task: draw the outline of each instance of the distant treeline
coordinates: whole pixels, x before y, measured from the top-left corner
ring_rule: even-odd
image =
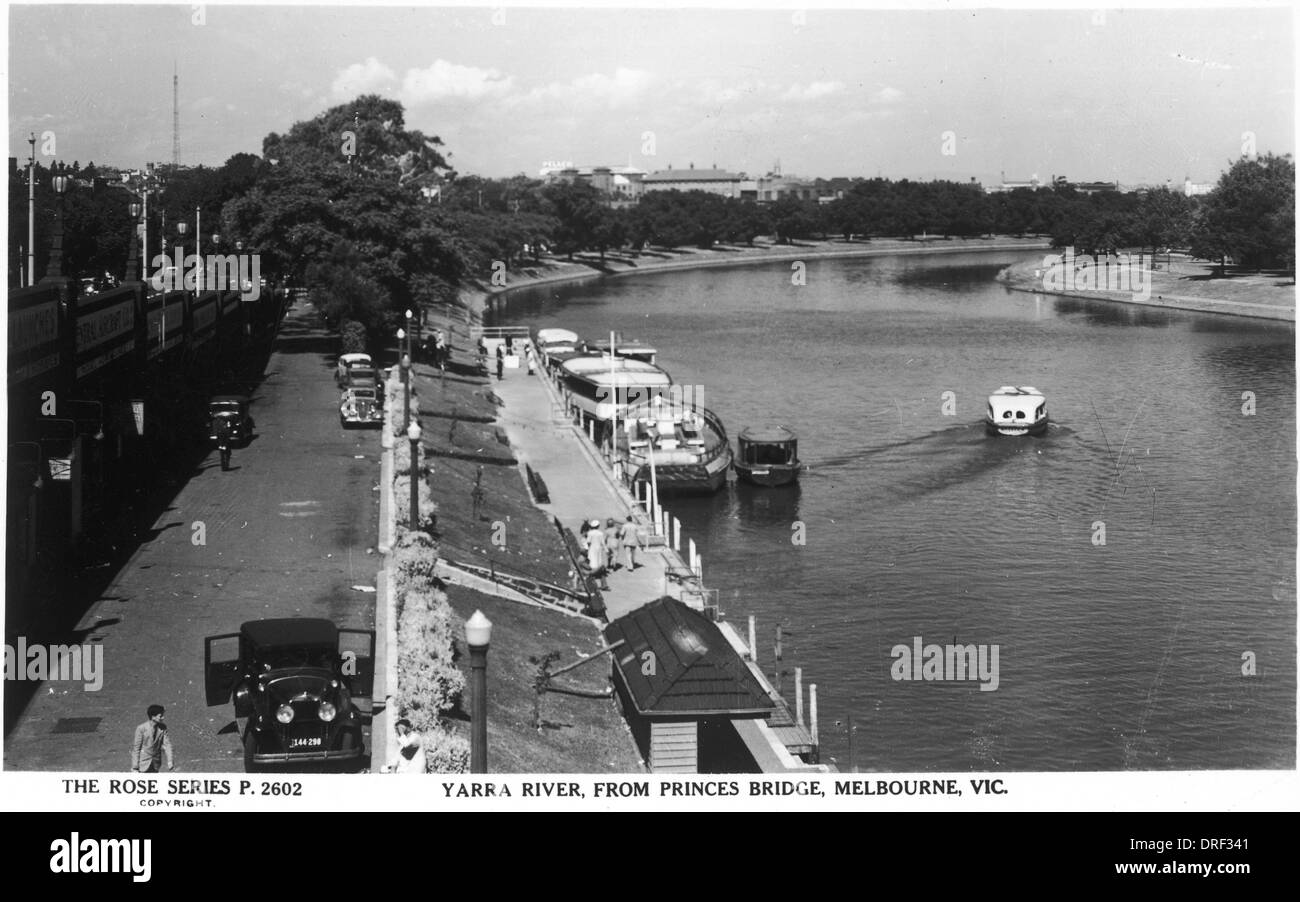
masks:
[[[401,104],[370,94],[264,139],[261,156],[239,153],[220,167],[163,171],[149,202],[150,256],[159,252],[160,237],[193,251],[194,209],[202,208],[203,253],[260,253],[262,273],[312,290],[314,299],[333,325],[358,322],[372,339],[392,333],[408,307],[455,301],[461,288],[554,255],[626,253],[649,247],[671,248],[751,244],[761,236],[780,242],[836,237],[865,241],[875,237],[1041,235],[1081,253],[1176,248],[1221,263],[1294,269],[1294,163],[1289,155],[1243,158],[1231,164],[1210,194],[1190,198],[1169,189],[1086,194],[1061,186],[987,194],[975,183],[859,179],[831,203],[785,199],[765,205],[696,191],[647,193],[634,205],[617,205],[585,183],[545,183],[521,175],[501,180],[457,175],[439,138],[406,128]],[[128,192],[119,188],[75,189],[64,198],[64,272],[72,277],[124,275],[131,228]],[[49,171],[37,167],[37,272],[43,274],[58,204],[49,187]],[[22,178],[10,181],[10,286],[17,285],[20,246],[26,245],[26,189]],[[184,219],[191,233],[180,239],[175,226]],[[77,169],[83,181],[95,171]]]

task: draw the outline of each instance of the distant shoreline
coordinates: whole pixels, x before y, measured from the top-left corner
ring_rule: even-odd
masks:
[[[672,253],[654,252],[633,258],[626,254],[607,254],[604,271],[585,263],[552,260],[509,275],[506,286],[481,286],[462,292],[462,299],[473,318],[479,318],[491,300],[518,290],[545,285],[649,272],[682,271],[714,267],[754,265],[815,259],[831,259],[909,254],[1046,250],[1051,246],[1045,239],[965,239],[909,241],[894,239],[879,239],[868,242],[825,241],[800,243],[793,245],[763,245],[725,250],[683,250]],[[583,258],[598,266],[595,255],[584,253]]]
[[[1172,259],[1172,270],[1149,270],[1150,297],[1136,298],[1132,292],[1080,289],[1060,291],[1046,289],[1044,284],[1043,263],[1032,261],[1013,265],[999,273],[998,280],[1011,289],[1052,297],[1062,296],[1088,300],[1100,300],[1151,307],[1282,321],[1295,322],[1295,289],[1281,290],[1286,286],[1264,285],[1271,277],[1208,280],[1207,276],[1214,264],[1197,262],[1176,255]],[[1241,296],[1237,299],[1194,293],[1210,282],[1217,292],[1228,287]]]

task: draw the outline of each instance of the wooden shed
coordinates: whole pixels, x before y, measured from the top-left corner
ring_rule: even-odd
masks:
[[[627,719],[640,749],[653,772],[697,773],[753,770],[753,762],[731,725],[734,720],[767,718],[776,710],[773,702],[737,652],[708,617],[667,596],[611,622],[604,631],[606,644],[624,643],[613,651],[613,679]]]

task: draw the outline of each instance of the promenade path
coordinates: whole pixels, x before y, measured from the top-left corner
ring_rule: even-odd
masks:
[[[507,370],[505,379],[493,382],[492,388],[504,403],[499,419],[520,462],[528,464],[545,479],[552,503],[539,506],[577,534],[583,519],[600,519],[602,526],[611,515],[621,523],[635,509],[643,525],[649,524],[638,505],[615,481],[586,438],[571,424],[556,422],[552,412],[553,397],[548,390],[544,371],[530,377],[522,370]],[[639,567],[633,573],[621,568],[608,575],[609,591],[603,592],[608,617],[612,621],[666,594],[666,571],[674,566],[661,545],[637,551]],[[668,594],[678,596],[677,586],[671,585]]]

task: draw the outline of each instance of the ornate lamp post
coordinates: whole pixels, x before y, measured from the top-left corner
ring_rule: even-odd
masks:
[[[417,531],[419,527],[419,495],[418,490],[420,476],[418,462],[419,445],[421,434],[421,429],[418,422],[409,424],[407,434],[410,445],[410,514],[409,527],[412,532]]]
[[[47,266],[45,279],[64,279],[64,274],[62,270],[62,258],[64,223],[64,197],[72,181],[71,177],[64,173],[62,164],[52,178],[51,183],[58,199],[54,233],[52,237],[50,257]]]
[[[405,312],[407,326],[405,331],[406,339],[406,346],[402,361],[403,369],[405,374],[404,383],[405,389],[406,423],[408,430],[410,423],[410,392],[413,375],[411,368],[412,311],[408,308]]]
[[[176,246],[179,250],[176,259],[172,260],[172,264],[174,273],[174,287],[184,290],[184,274],[183,270],[184,262],[183,240],[187,232],[187,223],[183,220],[176,222],[176,230],[180,240],[177,242]]]
[[[492,623],[477,609],[465,625],[466,641],[470,651],[472,704],[471,759],[471,773],[479,774],[487,773],[486,672],[488,650],[491,636]]]
[[[197,205],[195,209],[196,223],[196,229],[195,236],[196,240],[195,255],[198,264],[196,276],[196,294],[201,293],[204,289],[204,268],[202,263],[201,250],[201,208]]]
[[[125,282],[134,282],[139,280],[139,264],[140,250],[139,246],[140,228],[140,217],[142,210],[142,204],[137,200],[133,200],[129,205],[129,211],[131,216],[132,228]]]

